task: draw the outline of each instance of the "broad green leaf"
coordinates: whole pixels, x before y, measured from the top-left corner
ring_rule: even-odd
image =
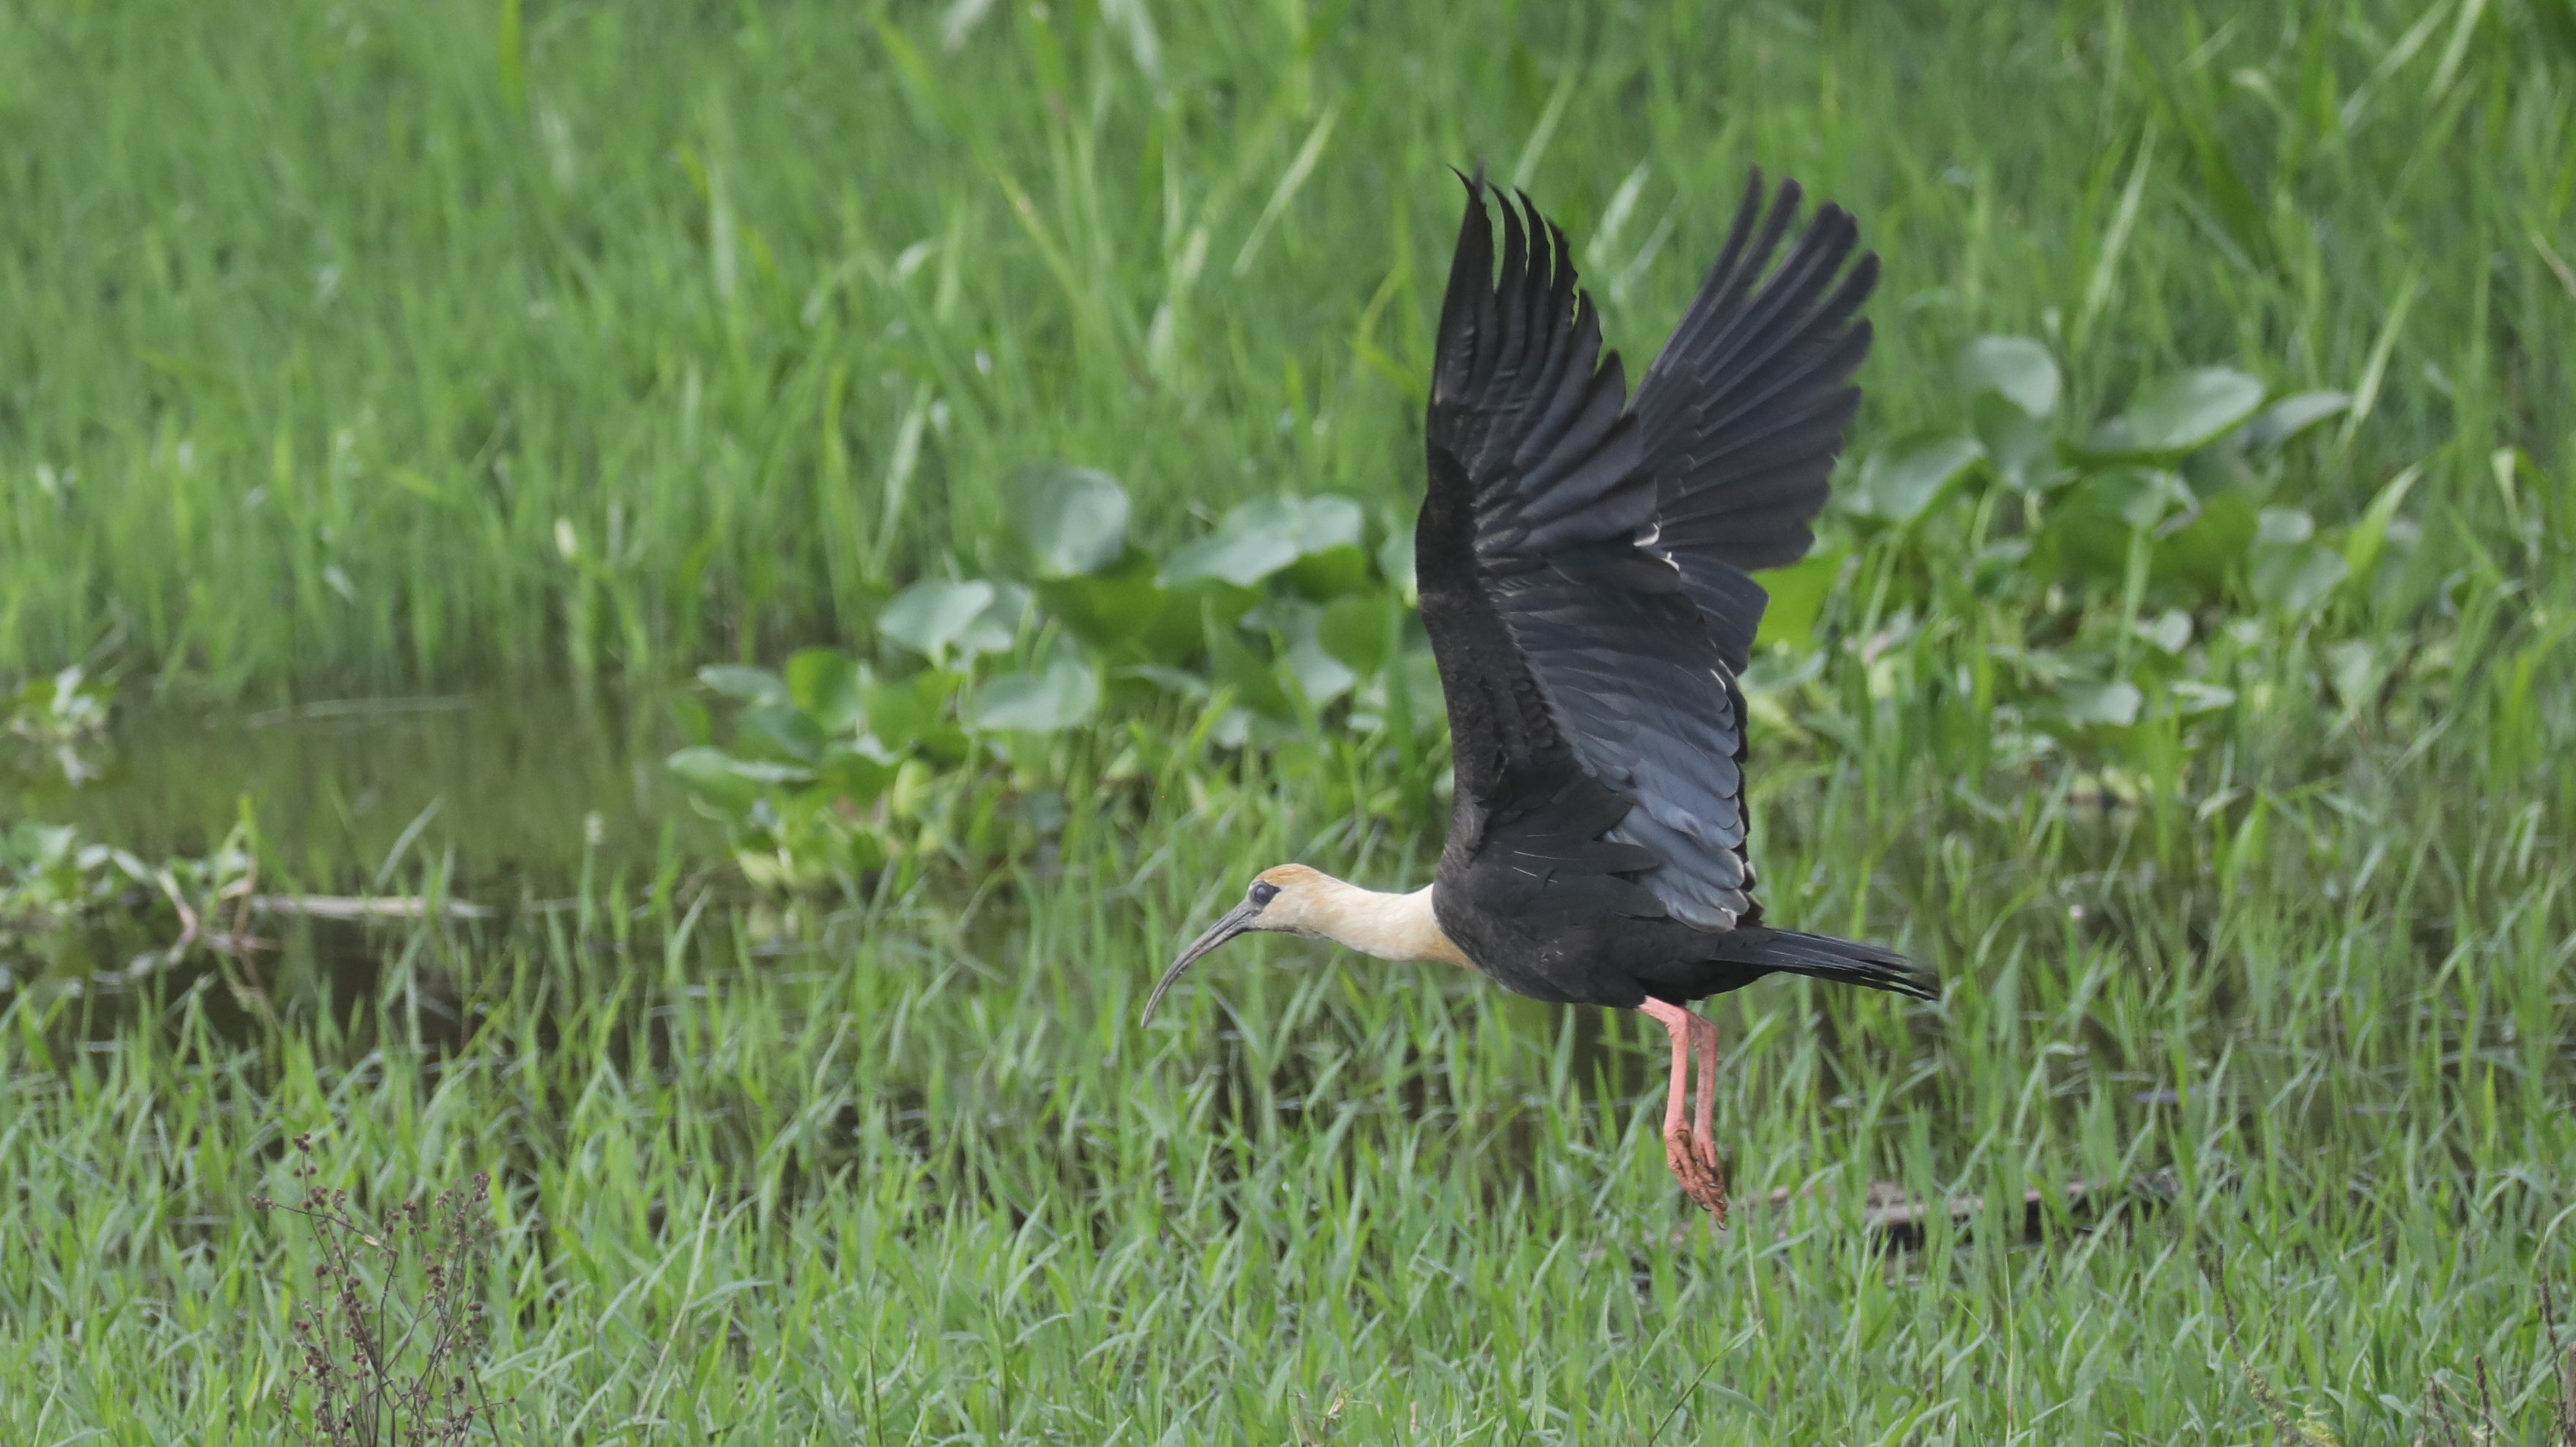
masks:
[[[2131,456],[2180,454],[2208,444],[2249,418],[2262,403],[2266,391],[2259,379],[2229,368],[2201,368],[2160,380],[2137,394],[2126,411],[2100,427],[2087,446],[2096,453]]]
[[[1925,513],[1942,492],[1984,452],[1975,439],[1955,436],[1932,436],[1905,440],[1872,454],[1862,465],[1848,500],[1851,510],[1900,525]]]
[[[996,585],[982,580],[956,581],[925,579],[905,589],[887,604],[878,619],[878,631],[892,641],[934,660],[943,659],[996,600]]]
[[[1010,482],[1011,524],[1030,552],[1036,576],[1044,580],[1093,574],[1117,561],[1125,548],[1130,510],[1128,495],[1113,477],[1093,469],[1056,464],[1043,464],[1021,469]]]
[[[2160,583],[2179,586],[2202,602],[2217,602],[2231,572],[2245,559],[2256,530],[2256,507],[2252,498],[2240,492],[2221,492],[2201,500],[2199,512],[2184,525],[2158,538],[2151,559],[2151,577]]]
[[[811,717],[791,704],[782,702],[755,706],[744,711],[737,723],[739,737],[765,745],[768,750],[802,764],[811,764],[820,757],[826,741],[822,730]]]
[[[1031,593],[1026,586],[1013,582],[1002,581],[993,583],[994,599],[968,626],[956,643],[960,657],[970,657],[1007,651],[1013,646],[1030,615]]]
[[[2125,574],[2132,538],[2142,530],[2151,530],[2197,506],[2194,496],[2177,475],[2159,470],[2120,466],[2084,478],[2060,498],[2045,524],[2043,543],[2056,557],[2059,574],[2071,582],[2117,586]]]
[[[2254,541],[2256,545],[2276,547],[2306,543],[2314,537],[2315,529],[2313,517],[2304,510],[2292,508],[2265,508],[2259,511]]]
[[[1075,726],[1090,717],[1100,700],[1100,682],[1094,670],[1080,659],[1060,654],[1040,671],[1010,673],[988,680],[974,697],[974,724],[981,730],[1041,733],[1052,733]]]
[[[2142,693],[2135,685],[2124,680],[2104,682],[2069,680],[2060,685],[2061,706],[2068,720],[2077,724],[2127,728],[2136,721],[2143,699]]]
[[[1316,641],[1360,676],[1374,676],[1384,666],[1395,645],[1402,615],[1392,593],[1378,592],[1337,599],[1323,609],[1316,627]]]
[[[872,803],[893,783],[902,761],[870,749],[837,746],[826,753],[816,766],[816,783],[836,797],[859,807]]]
[[[888,752],[900,754],[937,734],[943,727],[945,705],[956,684],[957,676],[940,670],[927,670],[902,683],[863,686],[862,693],[869,736]]]
[[[1241,587],[1253,587],[1296,560],[1301,551],[1297,542],[1296,518],[1281,498],[1242,505],[1229,513],[1216,531],[1178,550],[1165,563],[1156,581],[1165,587],[1206,579],[1220,580]]]
[[[789,699],[827,734],[840,735],[858,726],[863,716],[860,689],[865,673],[858,663],[832,648],[815,648],[800,651],[789,659],[784,672]]]
[[[2054,439],[2045,424],[2031,417],[2009,399],[1993,392],[1978,396],[1972,406],[1972,421],[1989,460],[2006,485],[2023,492],[2038,491],[2055,482],[2062,471],[2056,465]]]
[[[1847,548],[1822,549],[1787,567],[1758,574],[1757,580],[1770,596],[1757,635],[1757,644],[1773,644],[1801,653],[1813,645],[1815,627],[1825,603],[1839,579],[1848,552]]]
[[[720,694],[751,704],[782,702],[789,698],[789,688],[779,676],[767,670],[746,666],[720,665],[699,669],[699,681]]]
[[[1305,556],[1346,545],[1356,547],[1362,536],[1363,516],[1356,502],[1335,495],[1311,498],[1284,496],[1247,502],[1231,509],[1215,532],[1181,549],[1165,563],[1158,580],[1165,586],[1203,579],[1215,579],[1250,588]]]
[[[1342,597],[1356,592],[1369,583],[1367,555],[1356,544],[1338,544],[1305,554],[1284,570],[1283,576],[1300,594],[1319,600]]]
[[[1295,713],[1270,663],[1256,654],[1245,644],[1234,625],[1210,615],[1204,622],[1212,676],[1217,685],[1234,689],[1237,702],[1249,709],[1272,718],[1291,719]]]
[[[2266,408],[2247,423],[2242,434],[2244,443],[2251,448],[2277,447],[2317,424],[2349,410],[2352,399],[2348,394],[2337,391],[2314,391],[2286,397]]]
[[[2142,619],[2135,626],[2137,634],[2169,655],[2179,655],[2190,643],[2193,636],[2193,625],[2190,616],[2179,608],[2169,608],[2153,619]]]
[[[1351,690],[1358,680],[1354,671],[1316,641],[1309,639],[1293,643],[1284,654],[1284,666],[1296,680],[1309,705],[1319,709]]]
[[[1094,648],[1108,649],[1141,635],[1162,616],[1171,596],[1155,585],[1151,568],[1140,558],[1132,558],[1103,573],[1041,581],[1034,586],[1038,602],[1048,615]]]
[[[2055,413],[2060,394],[2060,373],[2046,346],[2036,339],[2016,336],[1982,336],[1967,343],[1961,350],[1956,367],[1960,388],[1972,397],[1982,393],[1994,393],[2011,401],[2030,419],[2044,421]]]
[[[731,755],[712,747],[701,746],[681,749],[668,757],[665,766],[691,790],[730,815],[738,816],[752,808],[763,790],[760,783],[744,775]]]
[[[2345,577],[2347,566],[2343,554],[2317,543],[2307,542],[2283,546],[2257,546],[2252,558],[2249,581],[2257,601],[2265,607],[2295,618],[2304,618],[2314,613]]]

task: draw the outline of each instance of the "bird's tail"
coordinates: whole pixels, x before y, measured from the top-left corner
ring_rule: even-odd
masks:
[[[1879,946],[1795,931],[1758,927],[1715,934],[1723,961],[1931,999],[1937,998],[1937,990],[1930,974],[1914,969],[1904,957]]]

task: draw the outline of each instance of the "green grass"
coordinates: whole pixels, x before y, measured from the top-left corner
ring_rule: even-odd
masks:
[[[2217,11],[1992,3],[1962,14],[1655,6],[1617,24],[1535,8],[1506,24],[1442,18],[1439,7],[1225,5],[1054,9],[998,4],[950,50],[931,15],[856,16],[845,6],[527,8],[488,4],[92,7],[15,2],[0,21],[0,672],[52,667],[111,638],[125,670],[266,692],[571,668],[669,676],[701,661],[860,632],[892,587],[994,545],[1007,470],[1056,456],[1119,473],[1162,541],[1194,532],[1180,516],[1289,486],[1346,491],[1392,512],[1415,484],[1415,405],[1458,196],[1443,167],[1483,156],[1575,230],[1619,341],[1643,360],[1719,237],[1747,165],[1758,162],[1857,208],[1888,265],[1864,440],[1938,416],[1952,349],[1978,331],[2057,331],[2081,412],[2174,365],[2238,361],[2286,390],[2376,382],[2368,420],[2321,489],[2329,516],[2407,462],[2430,461],[2445,495],[2493,520],[2487,454],[2517,443],[2553,467],[2566,445],[2572,286],[2576,88],[2558,0],[2467,5],[2467,28],[2391,3]]]
[[[2140,380],[2203,362],[2357,394],[2356,418],[2298,446],[2283,485],[2331,527],[2420,466],[2388,563],[2305,619],[2202,604],[2187,667],[2233,706],[2051,735],[1996,687],[2082,648],[2129,655],[2147,590],[2054,588],[1974,562],[2002,493],[1863,543],[1816,658],[1769,657],[1757,707],[1757,846],[1778,917],[1902,945],[1947,982],[1933,1006],[1773,982],[1716,1003],[1733,1062],[1718,1120],[1741,1193],[1811,1188],[1717,1239],[1687,1213],[1659,1162],[1660,1046],[1631,1019],[1535,1006],[1453,973],[1243,944],[1203,966],[1150,1032],[1133,1023],[1153,967],[1256,867],[1296,856],[1384,886],[1428,873],[1418,779],[1349,742],[1226,756],[1150,718],[1023,753],[1009,772],[1071,801],[1052,853],[792,918],[701,882],[694,854],[537,880],[504,923],[383,932],[351,962],[300,931],[255,969],[51,976],[20,960],[0,1002],[0,1440],[270,1442],[313,1238],[250,1200],[291,1191],[286,1140],[313,1130],[329,1176],[374,1205],[496,1175],[493,1391],[514,1395],[505,1441],[2197,1442],[2434,1440],[2492,1409],[2501,1441],[2556,1441],[2539,1283],[2576,1290],[2576,906],[2564,861],[2576,821],[2575,584],[2576,277],[2576,22],[2562,1],[2231,8],[1739,9],[1455,20],[1383,6],[1163,7],[999,6],[948,47],[939,14],[839,8],[0,4],[0,675],[93,658],[137,700],[414,691],[499,675],[669,676],[867,630],[877,602],[922,573],[992,565],[1007,471],[1052,456],[1116,471],[1158,546],[1249,495],[1333,489],[1398,516],[1455,193],[1440,166],[1482,154],[1569,224],[1634,361],[1660,340],[1753,160],[1855,206],[1889,265],[1861,445],[1959,421],[1948,359],[1982,331],[2049,337],[2081,417],[2116,409]],[[1882,1179],[1930,1196],[2050,1194],[2037,1241],[2002,1206],[1891,1254],[1861,1229],[1863,1188]],[[2058,1193],[2167,1170],[2177,1196],[2089,1231]],[[285,886],[344,887],[377,869],[283,843]],[[474,872],[472,832],[396,862],[406,886]]]

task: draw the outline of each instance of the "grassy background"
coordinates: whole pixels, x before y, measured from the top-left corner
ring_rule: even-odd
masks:
[[[2025,0],[1966,8],[1662,8],[1450,18],[1434,6],[1021,8],[0,5],[0,673],[100,655],[186,696],[409,688],[529,674],[644,676],[864,631],[893,587],[994,547],[1002,475],[1044,456],[1115,470],[1162,541],[1246,495],[1338,489],[1392,518],[1412,494],[1419,381],[1456,198],[1441,166],[1483,155],[1569,224],[1632,357],[1657,343],[1755,160],[1854,206],[1889,265],[1863,440],[1955,419],[1948,358],[1979,331],[2048,335],[2083,413],[2178,365],[2230,361],[2287,388],[2351,389],[2360,417],[2301,461],[2302,502],[2334,520],[2418,464],[2407,586],[2308,624],[2210,619],[2211,662],[2242,702],[2204,732],[2135,738],[2117,772],[1999,749],[1976,672],[2061,620],[1937,575],[1927,610],[1854,630],[1757,746],[1764,877],[1783,918],[1898,942],[1950,982],[1937,1006],[1771,985],[1719,1002],[1734,1062],[1719,1128],[1743,1188],[1816,1187],[1718,1241],[1680,1209],[1654,1146],[1658,1051],[1628,1020],[1539,1008],[1451,974],[1239,945],[1140,1033],[1139,986],[1170,944],[1260,864],[1302,856],[1380,884],[1422,876],[1435,843],[1375,825],[1331,752],[1165,772],[1139,831],[1089,742],[1065,746],[1073,813],[1053,866],[790,927],[682,888],[691,860],[582,878],[502,927],[387,934],[362,989],[333,991],[309,939],[260,979],[55,983],[0,1006],[0,1420],[10,1441],[265,1441],[310,1238],[247,1203],[286,1186],[283,1140],[316,1129],[330,1176],[379,1203],[494,1170],[502,1186],[494,1382],[532,1441],[2244,1441],[2411,1438],[2487,1380],[2507,1440],[2547,1441],[2552,1384],[2536,1283],[2575,1278],[2568,833],[2576,823],[2570,581],[2576,28],[2562,3],[2059,9]],[[1891,1257],[1856,1229],[1866,1181],[1999,1199],[2170,1168],[2177,1200],[2097,1233],[2053,1205],[2030,1246],[2000,1213]],[[2328,645],[2360,640],[2376,686],[2343,688]],[[1861,585],[1937,558],[1865,556]]]
[[[2381,337],[2398,343],[2319,506],[2330,517],[2404,462],[2431,460],[2456,505],[2489,516],[2486,455],[2510,441],[2552,464],[2565,446],[2576,279],[2564,270],[2576,154],[2564,0],[2442,6],[2067,7],[1640,7],[1612,19],[1534,7],[1490,21],[1386,6],[843,7],[8,5],[0,17],[0,558],[0,671],[50,667],[114,638],[128,667],[261,692],[575,668],[654,674],[861,631],[892,586],[992,544],[1006,471],[1041,457],[1102,465],[1128,481],[1152,537],[1281,485],[1347,491],[1392,512],[1413,488],[1417,395],[1457,200],[1443,167],[1479,157],[1534,190],[1580,238],[1616,340],[1641,357],[1659,342],[1756,161],[1857,208],[1888,265],[1864,433],[1930,419],[1955,345],[1984,330],[2058,337],[2079,411],[2117,402],[2142,374],[2232,360],[2286,389],[2357,386]]]

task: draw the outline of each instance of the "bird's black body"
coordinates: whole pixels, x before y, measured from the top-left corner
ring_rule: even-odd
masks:
[[[1825,207],[1775,271],[1769,268],[1800,199],[1791,182],[1768,207],[1757,175],[1717,264],[1631,403],[1617,355],[1602,356],[1597,316],[1578,289],[1565,238],[1526,201],[1505,198],[1499,276],[1484,185],[1474,181],[1443,308],[1426,429],[1429,480],[1416,538],[1422,616],[1438,661],[1453,733],[1456,803],[1432,901],[1441,929],[1498,984],[1544,1000],[1612,1006],[1688,1002],[1782,971],[1928,994],[1901,958],[1879,948],[1764,927],[1747,850],[1745,705],[1738,684],[1767,597],[1748,574],[1802,557],[1859,391],[1847,383],[1870,341],[1856,314],[1877,276],[1874,256],[1851,262],[1857,228],[1840,208]]]

